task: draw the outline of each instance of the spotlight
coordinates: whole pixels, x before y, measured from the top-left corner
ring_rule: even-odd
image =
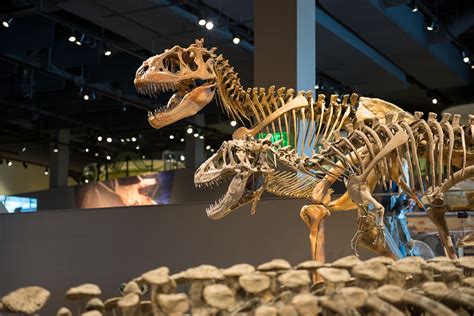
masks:
[[[211,30],[214,28],[214,25],[212,21],[208,21],[205,25],[206,29]]]
[[[191,128],[190,126],[188,127],[186,132],[188,133],[186,134],[192,134],[193,132],[192,126]]]
[[[111,137],[107,137],[106,141],[109,143],[113,142],[112,141],[112,138]]]
[[[136,137],[132,137],[131,140],[132,142],[136,142],[137,138],[136,140]]]
[[[212,148],[209,150],[212,152],[214,152],[214,149]]]
[[[236,46],[237,45],[240,43],[240,38],[238,36],[234,36],[233,38],[233,42]]]
[[[209,145],[207,145],[206,148],[206,150],[210,150],[211,146]]]
[[[140,146],[138,144],[135,148],[136,150],[140,150]]]
[[[127,111],[127,106],[125,105],[122,107],[122,111],[125,112]]]
[[[106,159],[110,161],[111,160],[111,156],[109,154],[108,156],[107,154]]]
[[[142,159],[146,159],[146,156],[144,155],[142,155]]]
[[[103,137],[99,135],[97,138],[97,141],[101,142],[103,139]]]
[[[203,140],[201,139],[204,139],[204,137],[205,136],[201,135],[200,134],[199,139]]]
[[[13,163],[11,160],[7,160],[7,166],[10,167],[14,164]]]
[[[87,183],[85,184],[89,183],[89,180],[88,179],[84,179],[84,183]]]
[[[170,134],[169,137],[169,139],[173,140],[175,137],[174,135]]]
[[[86,94],[88,93],[84,94],[83,99],[86,101],[88,101],[90,98],[88,94]]]
[[[126,138],[126,142],[130,142],[132,140],[130,138]]]
[[[48,168],[45,168],[44,173],[44,175],[48,175],[49,173],[49,172]]]
[[[56,146],[58,145],[54,145],[53,150],[54,153],[58,153],[59,151],[58,147]]]
[[[180,142],[184,142],[184,138],[182,138],[181,137]]]
[[[22,147],[21,151],[24,152],[28,149],[26,147]]]
[[[85,38],[85,34],[84,33],[80,36],[82,37],[78,40],[76,42],[77,45],[80,46],[83,44]]]
[[[79,46],[80,46],[83,44],[79,41],[74,42]]]
[[[432,104],[437,104],[438,103],[438,99],[435,97],[433,97],[431,101],[432,101]]]
[[[121,138],[120,140],[123,144],[125,141],[125,139]]]
[[[89,148],[86,147],[85,150],[86,154],[87,153],[89,152]]]
[[[5,28],[9,28],[13,20],[13,18],[9,18],[8,20],[4,20],[3,19],[2,24]]]
[[[181,155],[180,158],[181,161],[185,161],[185,156],[183,155]]]
[[[470,58],[463,50],[462,55],[463,59],[462,59],[464,63],[468,63],[470,62]]]
[[[321,89],[320,88],[320,87],[318,83],[317,83],[314,88],[315,88],[315,90]]]
[[[418,12],[418,8],[416,4],[416,1],[411,1],[409,4],[409,5],[411,12],[416,13],[414,12]]]
[[[430,31],[437,31],[438,27],[438,25],[435,21],[431,21],[431,23],[429,23],[426,27],[427,30]]]
[[[237,123],[235,120],[232,120],[230,123],[231,126],[234,127],[238,124]]]
[[[207,21],[203,18],[202,17],[198,20],[198,24],[201,26],[202,26],[206,25]]]
[[[104,52],[105,57],[106,56],[110,56],[112,52],[108,49],[107,48]]]
[[[471,64],[471,69],[474,69],[474,64]]]
[[[73,35],[72,35],[67,39],[71,42],[75,42],[76,41],[76,37]]]
[[[198,133],[194,133],[193,137],[194,136],[196,138],[200,135]]]
[[[99,155],[98,151],[97,153],[96,151],[94,154],[95,157],[98,157]]]
[[[22,163],[22,164],[25,169],[29,168],[28,167],[27,163],[25,162]]]

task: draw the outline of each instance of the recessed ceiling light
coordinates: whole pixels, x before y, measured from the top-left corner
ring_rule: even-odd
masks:
[[[213,29],[214,25],[212,21],[208,21],[205,25],[206,29],[211,30]]]
[[[236,36],[234,36],[233,41],[234,44],[238,45],[240,42],[240,38]]]

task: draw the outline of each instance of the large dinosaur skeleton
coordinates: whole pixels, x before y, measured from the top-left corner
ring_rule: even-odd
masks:
[[[359,120],[354,127],[348,124],[348,137],[342,137],[338,131],[334,132],[334,141],[323,140],[324,149],[311,157],[300,156],[290,147],[281,147],[280,143],[271,144],[269,139],[259,140],[249,137],[245,140],[236,140],[224,143],[219,151],[206,161],[195,173],[195,183],[199,186],[218,183],[223,178],[234,176],[226,194],[218,203],[207,210],[208,216],[215,219],[223,217],[243,205],[251,202],[253,211],[260,195],[265,190],[281,195],[310,198],[324,207],[338,209],[337,204],[344,200],[344,196],[339,200],[331,201],[331,186],[336,181],[344,181],[348,190],[346,194],[355,204],[358,210],[358,231],[354,237],[352,244],[356,250],[359,242],[383,254],[388,252],[384,241],[383,218],[384,207],[372,197],[372,192],[377,182],[395,181],[420,207],[426,207],[429,217],[437,227],[446,253],[451,259],[456,256],[444,215],[450,209],[444,202],[444,193],[455,184],[474,175],[474,116],[470,116],[468,125],[460,126],[460,115],[454,115],[450,123],[451,114],[445,114],[439,123],[436,119],[436,114],[430,113],[426,121],[422,119],[423,113],[416,111],[413,122],[407,123],[403,111],[395,121],[392,114],[387,115],[384,123],[374,118],[370,127]],[[279,171],[278,163],[300,172]],[[422,170],[420,159],[426,159],[426,173]],[[408,165],[408,176],[403,175],[403,164]],[[309,216],[302,211],[302,217]],[[317,242],[312,240],[312,246]],[[419,199],[417,193],[423,197]]]

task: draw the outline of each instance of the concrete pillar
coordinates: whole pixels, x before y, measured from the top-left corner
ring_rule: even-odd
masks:
[[[203,135],[202,131],[201,131],[193,125],[193,132],[189,135],[186,131],[185,142],[185,164],[187,168],[197,169],[205,160],[204,140],[194,136],[195,133],[199,133],[199,135]],[[204,115],[198,114],[193,118],[194,122],[197,126],[204,126],[205,122]]]
[[[254,61],[254,86],[261,87],[267,87],[271,85],[283,86],[297,90],[313,90],[316,81],[316,21],[315,17],[316,11],[314,0],[255,0],[254,5],[254,40],[255,44]]]
[[[50,188],[55,188],[59,187],[66,186],[68,182],[69,160],[69,151],[70,133],[69,129],[62,129],[57,133],[55,138],[51,141],[50,162],[50,169],[49,176],[50,174],[49,184]],[[57,148],[57,152],[55,152],[54,148]]]

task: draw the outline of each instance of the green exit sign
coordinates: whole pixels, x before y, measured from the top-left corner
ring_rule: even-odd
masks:
[[[277,142],[275,141],[283,140],[281,144],[283,146],[287,146],[290,144],[287,133],[285,132],[281,132],[283,133],[270,133],[272,143]],[[265,133],[261,133],[257,135],[258,140],[259,139],[263,139],[269,134]]]

